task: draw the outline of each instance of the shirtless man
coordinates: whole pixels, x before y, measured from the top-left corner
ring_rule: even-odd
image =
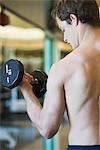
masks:
[[[66,106],[67,104],[67,109],[69,118],[70,130],[69,128],[68,142],[69,140],[68,150],[100,150],[100,108],[99,104],[100,88],[100,26],[99,11],[95,0],[62,0],[58,2],[58,3],[54,12],[57,23],[59,27],[64,33],[64,41],[69,43],[73,46],[74,50],[68,55],[52,66],[48,78],[47,87],[47,91],[43,107],[41,105],[39,101],[35,96],[32,91],[32,87],[29,83],[32,77],[26,74],[25,73],[22,84],[20,86],[22,92],[26,100],[27,104],[27,111],[30,118],[42,136],[46,138],[50,138],[54,136],[57,132],[61,124]]]

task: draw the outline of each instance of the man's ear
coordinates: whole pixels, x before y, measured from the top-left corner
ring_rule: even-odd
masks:
[[[70,14],[71,23],[74,27],[78,25],[78,19],[74,14]]]

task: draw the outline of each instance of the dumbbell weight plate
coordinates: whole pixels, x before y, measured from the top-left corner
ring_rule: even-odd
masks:
[[[0,84],[3,86],[11,89],[19,85],[19,84],[22,80],[24,72],[24,68],[22,63],[20,61],[11,59],[7,61],[6,61],[2,67],[1,66],[0,73]]]
[[[46,90],[47,79],[48,77],[46,73],[42,71],[36,70],[31,73],[31,74],[33,77],[35,81],[35,83],[31,85],[33,86],[33,91],[36,97],[40,98],[41,97],[45,94]]]

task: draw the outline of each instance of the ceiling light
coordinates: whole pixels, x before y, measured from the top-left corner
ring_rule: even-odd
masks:
[[[40,30],[42,29],[36,28],[24,28],[8,25],[6,26],[0,26],[0,38],[12,39],[25,40],[37,40],[40,39],[38,40],[44,39],[45,34],[44,31]]]

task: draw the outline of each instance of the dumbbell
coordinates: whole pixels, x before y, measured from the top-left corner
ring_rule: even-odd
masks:
[[[7,61],[2,65],[2,66],[0,70],[0,84],[4,87],[12,89],[18,86],[21,82],[23,78],[24,72],[24,67],[22,63],[18,60],[11,59]],[[45,72],[39,70],[35,70],[30,74],[33,76],[33,80],[31,82],[32,88],[33,86],[33,91],[36,97],[40,98],[41,97],[45,94],[46,90],[46,85],[48,76],[47,75]]]

